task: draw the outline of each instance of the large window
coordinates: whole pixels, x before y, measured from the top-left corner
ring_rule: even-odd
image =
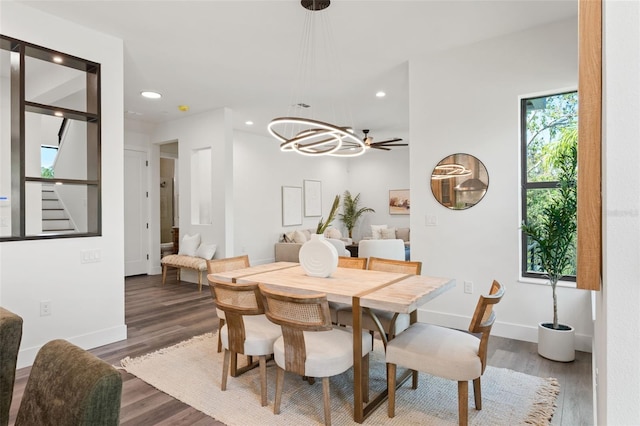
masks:
[[[8,37],[0,34],[0,241],[101,235],[100,93],[100,65],[95,63]]]
[[[577,143],[578,97],[576,91],[532,98],[521,99],[521,109],[522,195],[522,216],[524,221],[529,222],[540,216],[548,204],[553,202],[558,190],[557,176],[559,171],[554,160],[568,143]],[[522,239],[522,275],[528,277],[542,277],[541,263],[535,252],[533,242],[523,234]],[[563,279],[575,281],[576,269],[576,238],[574,234],[571,254],[574,259],[563,273]]]

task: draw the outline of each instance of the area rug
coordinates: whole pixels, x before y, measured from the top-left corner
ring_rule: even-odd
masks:
[[[228,425],[304,425],[323,424],[322,384],[320,379],[310,385],[294,374],[286,374],[280,415],[273,415],[273,403],[275,391],[275,364],[269,361],[267,372],[269,406],[260,406],[260,383],[258,370],[254,369],[236,378],[229,377],[226,391],[222,392],[220,387],[223,353],[217,353],[217,334],[209,333],[141,357],[121,359],[121,366],[128,372],[177,399]],[[483,408],[480,412],[474,409],[472,385],[469,394],[469,423],[473,425],[514,425],[523,424],[548,425],[554,412],[559,386],[557,380],[536,377],[506,369],[488,366],[482,378],[482,396]],[[396,416],[391,419],[387,416],[387,403],[382,404],[364,423],[372,425],[458,425],[457,383],[420,373],[418,390],[412,390],[409,381],[397,391]],[[337,425],[354,425],[352,403],[352,369],[331,379],[332,424]],[[371,359],[371,382],[372,394],[385,386],[385,367],[382,346],[377,340],[376,347]]]

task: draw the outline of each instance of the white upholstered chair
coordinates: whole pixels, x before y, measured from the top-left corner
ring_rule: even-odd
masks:
[[[370,240],[361,240],[358,244],[358,257],[369,258],[374,257],[398,260],[405,260],[405,248],[404,241],[400,239],[372,239]]]
[[[261,406],[267,406],[266,363],[266,356],[273,354],[274,343],[281,335],[281,329],[266,318],[260,292],[257,283],[237,284],[231,284],[210,280],[216,297],[216,302],[219,308],[224,311],[226,320],[219,333],[221,337],[222,345],[225,350],[221,383],[221,390],[225,392],[230,368],[230,360],[235,358],[238,353],[258,357],[261,383]]]
[[[329,377],[343,373],[353,365],[353,335],[349,330],[332,327],[326,294],[313,294],[309,295],[285,293],[271,289],[260,283],[260,289],[264,297],[265,305],[265,313],[269,319],[282,327],[282,336],[274,343],[274,359],[277,365],[276,392],[274,407],[274,414],[279,414],[284,380],[284,372],[288,371],[308,378],[322,378],[323,390],[325,424],[329,426],[331,422]],[[363,377],[363,389],[368,389],[368,362],[369,353],[372,349],[367,333],[362,333],[363,363],[365,370]]]
[[[234,257],[221,259],[213,259],[207,261],[207,270],[209,275],[210,274],[231,271],[250,267],[250,264],[248,254]],[[216,311],[219,321],[219,331],[225,323],[225,315],[224,311],[216,307]],[[222,348],[220,332],[218,334],[218,346],[217,351],[221,352]],[[215,294],[212,286],[210,282],[210,290],[213,298],[215,299]]]
[[[346,248],[345,242],[341,240],[337,239],[330,238],[326,238],[326,242],[327,241],[333,245],[336,249],[338,253],[338,256],[350,257],[352,255],[351,254]]]
[[[389,418],[395,416],[396,365],[414,370],[413,386],[417,388],[417,372],[419,371],[458,382],[459,425],[468,425],[468,381],[473,380],[475,405],[477,410],[481,410],[481,376],[485,371],[488,342],[490,331],[495,320],[493,306],[500,301],[504,293],[504,288],[494,279],[488,296],[480,296],[469,329],[470,333],[481,334],[480,338],[465,332],[423,323],[416,323],[388,343],[386,350],[387,373],[389,394],[388,407]]]

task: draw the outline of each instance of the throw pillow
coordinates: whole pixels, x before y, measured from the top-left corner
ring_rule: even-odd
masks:
[[[295,231],[290,231],[292,232],[286,233],[284,235],[284,242],[291,243],[295,242],[294,241],[294,237]]]
[[[293,237],[293,242],[298,243],[304,243],[308,240],[307,239],[305,235],[302,231],[295,231]]]
[[[206,244],[202,243],[198,248],[195,255],[198,257],[203,258],[207,260],[211,260],[213,257],[216,251],[217,247],[215,244]]]
[[[388,228],[384,229],[384,228],[380,230],[382,239],[396,239],[396,228]]]
[[[381,231],[382,229],[386,229],[387,227],[386,223],[385,225],[371,225],[372,237],[372,239],[380,239],[382,238]]]
[[[178,254],[183,255],[192,256],[196,256],[196,252],[200,244],[200,234],[195,234],[192,236],[186,234],[181,241]]]
[[[326,231],[325,236],[327,238],[336,239],[340,239],[342,238],[342,234],[341,233],[338,229],[334,228],[330,228]]]
[[[396,237],[403,240],[405,242],[409,242],[410,240],[410,228],[398,228],[396,231]]]

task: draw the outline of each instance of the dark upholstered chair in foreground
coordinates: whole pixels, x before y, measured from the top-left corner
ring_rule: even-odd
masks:
[[[120,374],[115,368],[86,351],[64,340],[54,340],[44,345],[39,351],[32,367],[18,412],[15,426],[51,426],[55,425],[96,426],[119,425],[119,420],[122,386],[122,380]]]
[[[0,426],[6,426],[9,421],[9,411],[12,399],[16,367],[17,357],[21,341],[23,321],[21,317],[1,307],[0,308]]]

